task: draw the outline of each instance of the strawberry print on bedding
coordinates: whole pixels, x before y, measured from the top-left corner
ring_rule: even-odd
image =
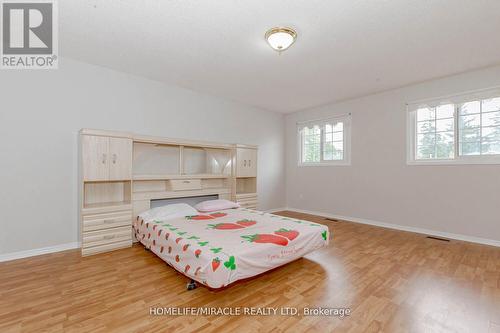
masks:
[[[186,276],[215,289],[224,287],[236,281],[257,275],[297,259],[315,250],[326,246],[329,240],[328,227],[312,222],[284,217],[243,208],[237,208],[219,212],[166,220],[165,221],[153,220],[146,221],[139,215],[133,224],[133,229],[138,240],[163,260]]]

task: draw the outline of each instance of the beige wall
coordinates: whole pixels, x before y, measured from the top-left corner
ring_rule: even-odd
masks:
[[[57,71],[0,71],[0,153],[0,206],[2,214],[0,221],[0,254],[77,242],[78,236],[77,209],[77,133],[80,128],[92,128],[131,131],[141,134],[223,142],[259,144],[259,189],[260,209],[267,209],[284,206],[284,118],[282,114],[265,111],[103,68],[63,59]]]
[[[287,203],[288,207],[405,226],[496,240],[500,240],[500,165],[410,166],[406,164],[406,102],[500,85],[500,67],[496,67],[420,84],[288,115],[286,119],[286,157]],[[297,167],[296,122],[325,117],[352,112],[352,166],[324,167]]]

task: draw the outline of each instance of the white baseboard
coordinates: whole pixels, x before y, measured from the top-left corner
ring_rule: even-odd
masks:
[[[382,222],[361,218],[343,216],[331,214],[323,212],[311,211],[288,207],[281,210],[287,210],[302,213],[321,216],[351,222],[370,225],[392,229],[428,235],[457,240],[493,246],[500,247],[500,240],[496,240],[477,237],[438,231],[416,227],[400,225]]]
[[[3,262],[18,259],[46,254],[51,253],[74,249],[80,248],[80,244],[77,242],[73,242],[69,243],[47,247],[29,250],[22,251],[3,254],[0,254],[0,262]]]

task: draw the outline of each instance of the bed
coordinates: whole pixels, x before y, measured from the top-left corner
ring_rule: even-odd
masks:
[[[134,220],[133,229],[136,237],[142,244],[171,266],[189,278],[213,289],[223,288],[237,281],[255,276],[295,260],[317,249],[327,246],[329,241],[329,232],[326,226],[308,221],[284,217],[245,208],[236,208],[165,220],[152,219],[140,215]]]

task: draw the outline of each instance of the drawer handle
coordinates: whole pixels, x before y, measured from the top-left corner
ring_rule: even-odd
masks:
[[[116,222],[113,220],[104,220],[104,224],[110,224]]]
[[[105,234],[104,239],[111,239],[115,238],[115,235],[106,235]]]
[[[182,182],[186,184],[192,183],[190,181],[186,180]]]

